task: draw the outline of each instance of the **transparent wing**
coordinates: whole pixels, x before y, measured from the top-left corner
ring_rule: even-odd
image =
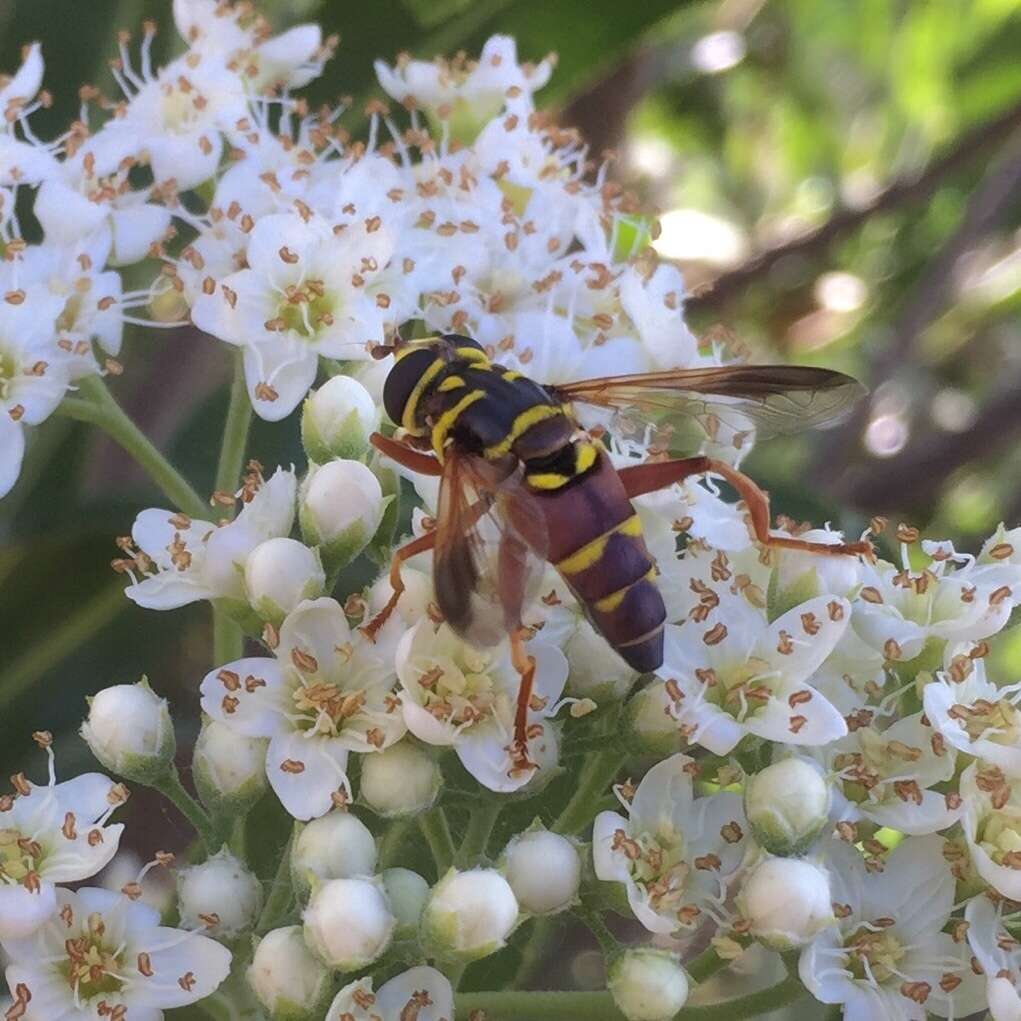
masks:
[[[692,425],[696,423],[704,434],[714,441],[722,426],[729,432],[728,441],[740,448],[742,435],[764,437],[834,424],[842,420],[868,391],[853,378],[835,371],[814,367],[775,365],[729,365],[582,380],[549,388],[562,400],[615,411],[614,426],[635,429],[648,424],[669,435],[668,446],[683,445],[684,438],[692,436]]]
[[[436,600],[448,624],[470,644],[483,646],[496,644],[521,624],[521,610],[529,593],[530,583],[539,578],[546,553],[545,517],[536,498],[525,487],[520,466],[508,474],[483,459],[450,450],[445,462],[438,503],[433,575]]]

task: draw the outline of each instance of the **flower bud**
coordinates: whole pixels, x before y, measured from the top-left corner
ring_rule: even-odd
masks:
[[[462,872],[451,868],[433,889],[423,912],[421,930],[423,944],[431,956],[467,962],[484,957],[502,948],[518,920],[518,905],[511,886],[501,874],[493,869],[475,869]]]
[[[522,910],[535,915],[552,914],[568,908],[576,901],[581,877],[581,860],[576,846],[570,839],[542,828],[535,828],[520,834],[511,840],[504,851],[502,863],[506,877]]]
[[[311,1016],[323,1016],[331,990],[331,976],[329,971],[309,950],[304,939],[301,926],[295,925],[270,931],[258,943],[246,977],[249,984],[274,1021],[302,1021]]]
[[[324,592],[325,574],[317,551],[292,538],[276,537],[257,545],[246,561],[244,575],[249,602],[259,617],[277,625],[302,601],[319,597]]]
[[[311,469],[302,485],[299,503],[299,518],[303,536],[308,545],[319,546],[322,557],[332,571],[349,564],[367,545],[379,527],[385,508],[392,498],[385,498],[378,480],[371,470],[359,461],[337,459]]]
[[[402,868],[393,868],[383,871],[382,878],[392,911],[396,919],[395,939],[416,938],[423,909],[429,894],[429,885],[424,878],[414,871]]]
[[[402,740],[384,751],[364,756],[362,762],[360,793],[365,802],[378,814],[386,818],[420,813],[432,806],[438,793],[441,781],[441,773],[438,765],[426,751],[410,740]]]
[[[358,458],[366,452],[370,434],[378,428],[380,421],[379,407],[363,384],[347,375],[337,375],[328,380],[322,387],[311,393],[304,403],[301,426],[303,444],[311,461],[322,464],[334,458]]]
[[[177,891],[181,922],[189,929],[200,929],[217,938],[233,938],[252,927],[261,908],[262,898],[261,886],[258,880],[226,847],[201,864],[181,869],[177,875]]]
[[[599,703],[606,701],[618,701],[627,695],[639,675],[618,656],[607,648],[606,640],[598,634],[587,620],[581,620],[562,650],[568,659],[570,667],[567,684],[567,693],[578,698],[588,697]]]
[[[369,965],[383,953],[389,944],[396,923],[380,881],[364,878],[331,879],[315,890],[303,916],[305,940],[316,955],[329,966],[338,970],[349,971]]]
[[[803,759],[791,757],[774,763],[748,779],[745,791],[745,813],[757,841],[763,848],[776,855],[795,855],[804,853],[821,832],[828,820],[831,792],[819,769]]]
[[[807,944],[823,928],[833,922],[829,876],[823,868],[804,858],[766,858],[747,875],[737,899],[738,907],[751,924],[750,933],[772,949],[784,951]]]
[[[269,739],[246,737],[217,720],[206,720],[197,738],[193,754],[192,769],[196,788],[204,804],[214,812],[243,814],[249,810],[268,788],[264,763]]]
[[[135,782],[148,784],[165,774],[169,768],[176,750],[176,742],[167,702],[155,694],[144,677],[139,683],[118,685],[103,689],[89,700],[89,714],[81,729],[81,735],[102,765],[109,770]]]
[[[651,949],[631,949],[622,954],[611,967],[608,979],[608,987],[616,1005],[629,1021],[668,1021],[685,1005],[689,990],[688,978],[677,957],[669,952]]]
[[[292,875],[296,888],[305,893],[318,882],[334,879],[374,875],[377,856],[376,844],[372,834],[358,818],[349,812],[337,810],[313,820],[303,827],[294,844],[291,856]]]
[[[625,731],[638,751],[663,758],[683,750],[686,745],[677,722],[671,712],[673,700],[668,693],[666,681],[656,680],[637,691],[626,703],[624,715]]]

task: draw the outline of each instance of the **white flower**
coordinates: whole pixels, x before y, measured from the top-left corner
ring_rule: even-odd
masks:
[[[986,977],[986,994],[990,1013],[994,1021],[1017,1021],[1021,1016],[1021,995],[1018,988],[1021,981],[1021,950],[1016,939],[1004,925],[1002,901],[999,905],[986,896],[980,894],[968,903],[964,916],[968,924],[968,942]]]
[[[470,961],[484,957],[502,948],[518,920],[518,904],[510,884],[500,873],[492,869],[477,868],[466,871],[449,870],[434,887],[423,911],[421,929],[423,944],[431,954],[446,959]]]
[[[688,978],[676,955],[660,950],[641,948],[627,950],[610,968],[608,986],[616,1005],[629,1021],[667,1021],[675,1016],[686,1003],[689,990]]]
[[[264,1007],[275,1021],[298,1021],[324,1008],[331,986],[331,973],[308,949],[300,925],[271,930],[257,943],[252,962],[247,971],[247,981]]]
[[[211,523],[162,509],[148,509],[139,514],[132,528],[132,539],[145,557],[136,557],[133,582],[124,593],[139,605],[153,609],[173,609],[201,599],[224,599],[247,605],[244,583],[244,566],[252,550],[262,542],[274,536],[285,536],[290,532],[295,512],[296,480],[292,471],[279,470],[260,487],[235,520],[219,528]]]
[[[310,394],[304,404],[302,418],[302,434],[303,444],[311,460],[321,464],[335,458],[355,458],[363,455],[367,448],[370,435],[379,427],[381,415],[380,405],[361,382],[347,375],[334,375],[321,387]]]
[[[446,625],[437,628],[426,619],[407,632],[397,647],[396,670],[401,683],[403,713],[408,729],[418,738],[432,745],[453,746],[466,769],[489,790],[505,792],[519,789],[532,778],[533,772],[515,766],[513,723],[520,677],[512,664],[507,643],[492,649],[479,650],[465,643]],[[528,654],[536,660],[532,705],[528,712],[529,755],[540,766],[557,757],[556,740],[547,718],[555,712],[567,675],[567,663],[560,650],[540,640],[527,643]]]
[[[268,741],[263,738],[253,738],[238,733],[227,725],[216,720],[206,720],[196,741],[192,761],[192,773],[196,787],[203,802],[215,812],[227,811],[241,813],[253,806],[266,790],[265,760]]]
[[[799,973],[812,995],[825,1004],[842,1004],[847,1021],[923,1021],[928,1010],[941,1016],[963,1017],[982,1007],[982,984],[971,970],[967,946],[942,931],[953,909],[955,881],[943,856],[943,841],[939,836],[908,837],[890,855],[880,872],[869,873],[856,848],[835,839],[825,849],[838,925],[823,929],[801,954]]]
[[[43,81],[44,65],[40,43],[31,43],[22,49],[22,64],[13,76],[6,77],[0,91],[0,187],[11,188],[23,184],[36,185],[58,171],[56,155],[60,144],[48,145],[40,144],[27,125],[28,118],[42,103],[35,99]],[[25,142],[16,137],[15,127],[20,127]],[[5,202],[14,196],[0,196]],[[10,214],[10,210],[5,210],[4,221]]]
[[[750,933],[772,949],[785,951],[806,944],[824,927],[834,922],[829,879],[826,869],[813,862],[799,858],[767,857],[752,869],[744,878],[737,900],[742,916],[750,922]]]
[[[450,983],[442,973],[428,966],[420,966],[408,970],[389,980],[374,993],[371,979],[362,978],[346,986],[338,993],[326,1015],[325,1021],[454,1021],[454,995]]]
[[[907,834],[922,835],[946,829],[959,818],[960,812],[945,795],[930,788],[953,778],[957,754],[944,743],[921,712],[899,718],[882,732],[874,726],[856,724],[847,737],[828,746],[822,754],[842,784],[836,787],[837,802],[834,811],[836,818],[849,820],[866,819],[880,826],[889,826]]]
[[[501,861],[504,872],[522,911],[536,915],[550,914],[567,909],[576,901],[581,879],[581,860],[577,846],[568,838],[539,827],[534,827],[512,838],[504,850]]]
[[[640,750],[658,758],[667,757],[682,750],[686,745],[677,722],[673,717],[674,705],[667,682],[654,679],[628,699],[625,708],[625,722],[626,732]]]
[[[694,614],[681,626],[667,626],[664,663],[657,674],[675,684],[675,716],[692,739],[720,756],[729,753],[746,733],[791,745],[823,745],[847,733],[843,715],[811,686],[812,675],[826,659],[847,627],[851,607],[844,599],[823,596],[807,601],[770,623],[763,610],[751,605],[743,595],[733,595],[727,590],[717,591],[705,586],[705,613]]]
[[[803,759],[792,756],[773,763],[747,779],[744,794],[745,813],[757,842],[771,854],[784,855],[803,853],[820,834],[828,821],[831,798],[831,791],[819,768]]]
[[[509,100],[525,114],[531,109],[531,94],[544,86],[552,74],[553,60],[548,58],[536,66],[518,65],[515,40],[507,36],[494,35],[486,42],[477,62],[461,59],[451,62],[438,58],[431,62],[414,60],[406,56],[399,58],[394,68],[377,59],[374,66],[381,86],[393,98],[402,104],[412,100],[417,107],[424,108],[434,117],[451,122],[451,133],[457,139],[471,139],[481,125],[497,115]]]
[[[624,883],[630,906],[640,922],[651,932],[665,934],[698,926],[707,907],[712,910],[723,903],[729,882],[743,862],[746,845],[746,824],[739,794],[725,792],[695,799],[689,767],[693,760],[679,753],[653,766],[641,781],[625,816],[611,811],[600,812],[593,826],[593,863],[598,879]]]
[[[1013,900],[1021,900],[1021,780],[1005,776],[998,766],[975,762],[961,775],[960,790],[964,811],[962,823],[973,865],[981,877],[1002,895]]]
[[[243,865],[225,846],[219,852],[200,864],[181,869],[177,875],[177,890],[181,924],[189,928],[203,930],[211,936],[230,939],[250,929],[257,918],[262,902],[262,889],[258,878]]]
[[[49,784],[37,787],[23,780],[22,792],[0,803],[0,940],[29,936],[56,912],[57,899],[55,884],[73,882],[93,876],[107,865],[116,854],[124,825],[108,823],[110,815],[125,798],[111,780],[97,773],[84,774],[64,782],[56,783],[51,752]]]
[[[327,965],[337,970],[348,971],[364,967],[378,958],[388,946],[396,923],[381,881],[368,878],[341,878],[330,880],[317,887],[303,915],[305,940],[316,955]]]
[[[306,541],[321,547],[322,558],[331,569],[338,570],[356,557],[372,539],[380,525],[384,512],[393,497],[384,497],[380,483],[375,474],[360,461],[336,459],[320,466],[311,465],[309,473],[301,487],[299,502],[299,521]]]
[[[360,782],[360,795],[374,812],[385,817],[419,814],[433,805],[439,792],[442,776],[439,766],[430,754],[409,739],[401,741],[376,755],[368,756],[363,760]]]
[[[57,1019],[112,1017],[119,1009],[126,1018],[159,1018],[162,1010],[191,1004],[211,994],[229,974],[231,953],[212,939],[193,932],[161,926],[159,914],[149,906],[117,893],[95,888],[82,888],[75,892],[64,889],[57,890],[57,914],[32,936],[2,941],[11,962],[6,971],[8,986],[25,1005],[23,1021],[53,1021]]]
[[[345,804],[350,792],[345,769],[349,752],[375,752],[397,741],[405,732],[398,701],[391,693],[393,677],[377,657],[369,640],[352,634],[342,608],[330,598],[301,603],[282,623],[274,658],[250,657],[230,663],[209,673],[201,683],[203,710],[245,736],[270,738],[266,759],[267,779],[288,812],[303,821],[327,813],[338,799]]]
[[[983,658],[972,658],[963,652],[951,656],[948,670],[923,687],[923,702],[926,716],[945,741],[954,748],[999,767],[1009,776],[1021,776],[1021,714],[1016,707],[1021,700],[1021,685],[1016,683],[1002,688],[988,681]]]
[[[245,562],[244,573],[245,587],[249,603],[258,616],[277,625],[303,601],[317,598],[323,593],[325,586],[325,573],[317,550],[285,535],[268,539],[257,546],[250,552]]]
[[[298,889],[306,890],[318,883],[329,879],[371,876],[375,873],[377,850],[375,840],[368,828],[355,816],[348,811],[336,810],[311,821],[303,827],[295,840],[291,854],[292,874]]]
[[[24,432],[21,426],[7,415],[0,412],[0,499],[12,489],[18,478],[24,453]]]
[[[295,213],[267,215],[259,219],[250,235],[247,251],[247,267],[222,279],[214,293],[198,295],[192,309],[193,322],[200,328],[226,342],[244,348],[246,380],[253,405],[260,416],[273,422],[286,416],[301,402],[315,378],[319,356],[354,360],[368,358],[370,345],[383,342],[387,330],[408,316],[400,280],[388,270],[396,241],[379,216],[370,216],[335,231],[325,219],[311,215],[307,221]]]
[[[651,356],[655,368],[688,367],[698,362],[697,340],[684,323],[681,307],[686,291],[683,279],[676,267],[663,263],[656,267],[650,276],[646,276],[636,267],[627,267],[623,272],[620,284],[620,299],[622,307],[634,325],[642,344]]]
[[[81,734],[98,760],[111,771],[140,782],[148,782],[168,770],[177,747],[167,701],[157,696],[144,679],[136,684],[117,685],[102,690],[89,700],[89,714],[81,729]]]

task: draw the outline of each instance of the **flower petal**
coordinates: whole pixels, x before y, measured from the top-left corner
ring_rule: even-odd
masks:
[[[272,787],[286,810],[296,819],[307,820],[323,815],[333,807],[332,796],[345,785],[348,752],[334,739],[319,737],[308,739],[298,732],[274,735],[267,751],[267,776]]]
[[[200,684],[201,704],[204,712],[227,725],[238,733],[251,737],[269,737],[290,732],[291,728],[283,714],[287,709],[288,691],[280,662],[268,657],[250,657],[229,663],[208,673]]]

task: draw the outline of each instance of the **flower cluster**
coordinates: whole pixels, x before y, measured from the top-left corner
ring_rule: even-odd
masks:
[[[209,512],[176,474],[164,488],[169,506],[144,510],[118,544],[128,599],[152,611],[208,600],[217,618],[218,654],[197,684],[204,718],[190,758],[196,799],[180,781],[172,713],[147,682],[110,686],[93,697],[81,734],[108,774],[163,792],[197,831],[186,866],[175,869],[175,927],[143,900],[149,869],[173,864],[165,853],[121,887],[66,888],[101,873],[118,852],[123,824],[110,822],[128,788],[95,772],[57,783],[49,734],[36,735],[51,764],[45,787],[16,775],[14,795],[0,798],[0,943],[8,956],[9,1021],[86,1017],[140,1021],[209,996],[276,1019],[453,1021],[456,982],[465,967],[508,948],[533,963],[544,951],[538,918],[569,911],[593,930],[606,956],[606,996],[630,1021],[665,1021],[684,1007],[690,987],[757,946],[797,964],[782,986],[841,1007],[847,1019],[957,1017],[988,1007],[997,1021],[1018,1017],[1021,1001],[1021,687],[986,676],[990,644],[1021,604],[1021,530],[999,529],[975,556],[875,519],[866,534],[890,557],[812,552],[757,542],[748,506],[726,500],[712,480],[681,482],[633,501],[667,609],[663,665],[642,678],[611,650],[571,588],[551,565],[532,579],[522,618],[534,688],[518,714],[521,651],[509,640],[476,648],[445,621],[436,601],[428,552],[399,565],[403,593],[388,618],[401,497],[417,492],[409,528],[420,538],[436,528],[437,485],[380,456],[368,441],[385,424],[381,396],[396,338],[464,333],[505,369],[549,383],[602,375],[723,365],[732,354],[687,330],[682,276],[649,248],[655,225],[589,156],[582,139],[535,109],[554,63],[520,64],[512,39],[494,35],[477,60],[378,63],[379,83],[395,104],[370,103],[364,139],[350,138],[343,105],[312,112],[296,91],[321,73],[336,43],[308,24],[276,36],[248,4],[175,0],[173,12],[186,52],[155,70],[148,26],[138,53],[122,38],[116,102],[86,88],[81,120],[53,143],[40,142],[28,122],[45,98],[39,46],[0,88],[0,274],[0,496],[17,481],[28,426],[57,410],[111,428],[104,376],[117,371],[123,325],[188,322],[235,349],[240,371],[229,420],[282,420],[299,409],[307,465],[264,468],[227,435],[221,463],[237,465]],[[662,458],[670,438],[609,418],[584,422],[618,468]],[[692,416],[692,447],[736,464],[755,440],[746,420]],[[650,935],[649,946],[624,946],[604,921],[612,912],[633,917]],[[257,834],[280,859],[268,873],[247,826],[255,805],[281,832]],[[149,259],[160,267],[150,288],[125,292],[117,268]],[[514,1016],[517,992],[497,989],[457,1000]],[[842,533],[781,520],[778,535],[837,545]],[[31,209],[43,240],[27,245],[18,220]],[[711,949],[689,960],[695,936]]]

